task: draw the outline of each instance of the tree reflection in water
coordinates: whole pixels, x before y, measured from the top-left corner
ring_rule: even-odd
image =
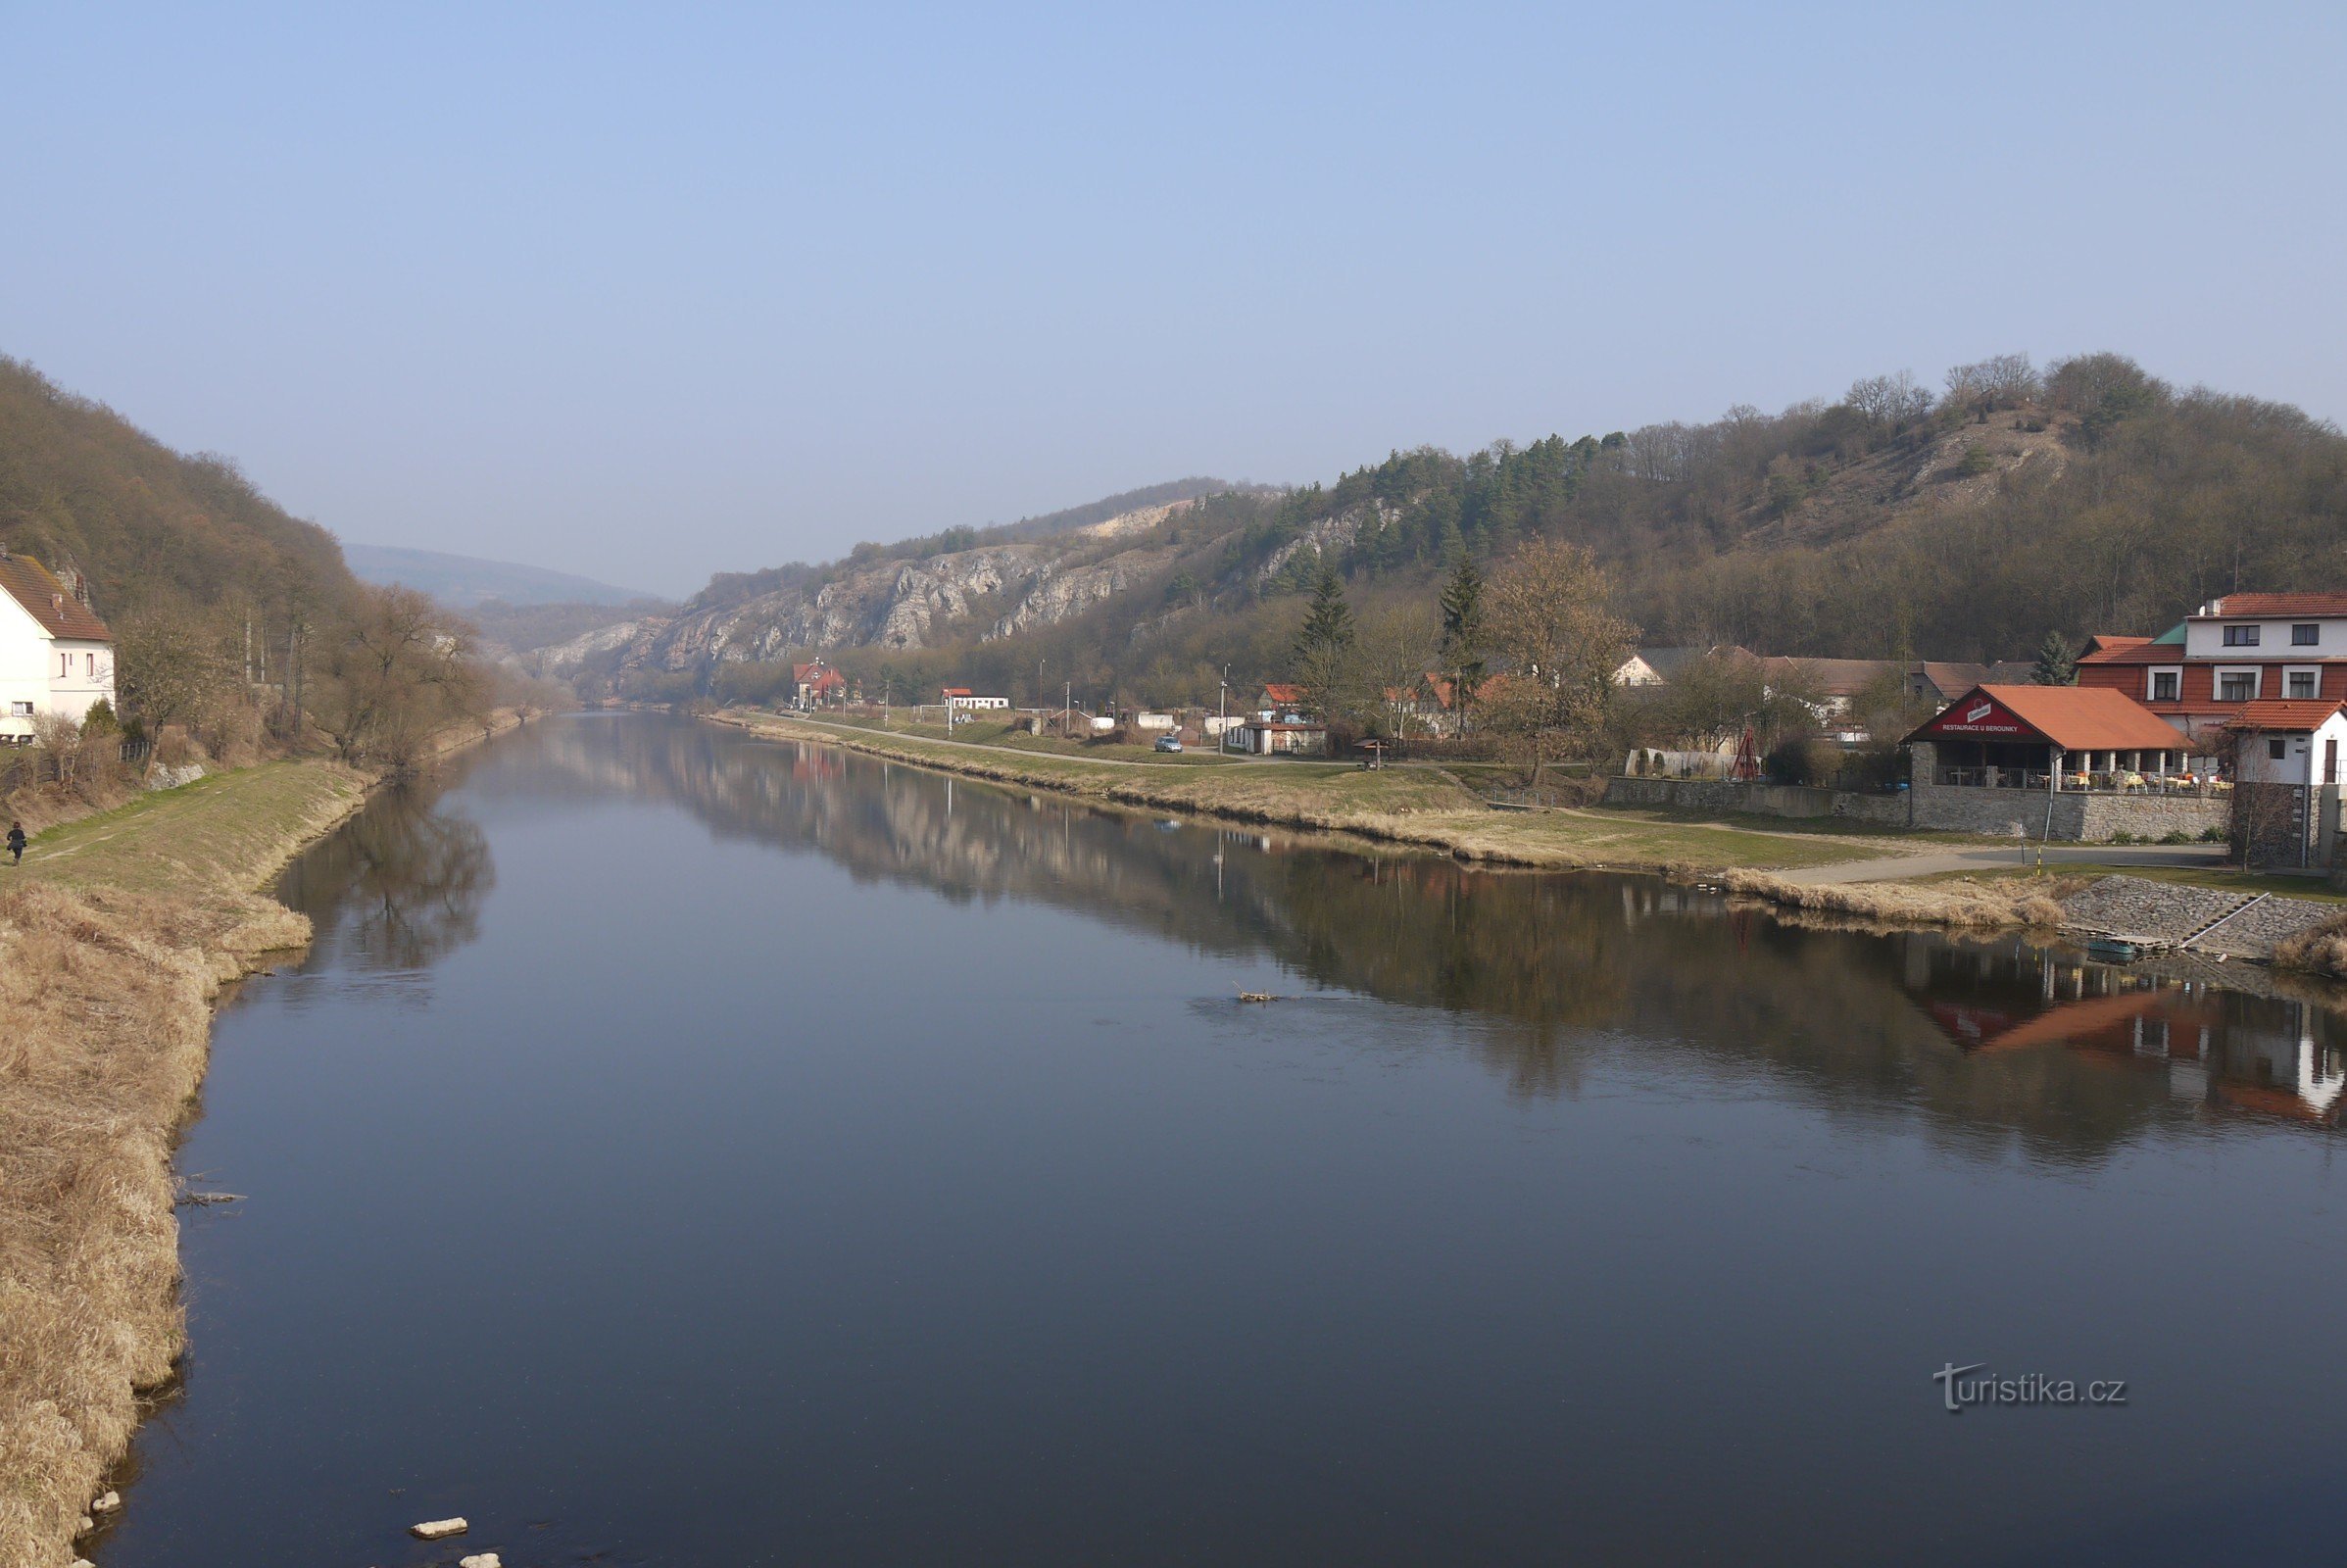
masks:
[[[281,897],[310,915],[315,929],[313,952],[332,955],[355,969],[379,972],[416,971],[477,938],[480,909],[496,879],[485,833],[470,819],[436,808],[442,792],[429,782],[396,785],[379,793],[363,812],[295,862],[281,883]]]

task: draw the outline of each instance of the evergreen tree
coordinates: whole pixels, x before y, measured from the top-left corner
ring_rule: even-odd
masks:
[[[1452,682],[1452,701],[1460,731],[1464,731],[1473,695],[1482,682],[1486,667],[1483,656],[1484,635],[1483,579],[1454,525],[1446,542],[1451,572],[1440,598],[1442,616],[1442,653],[1445,672]]]
[[[1355,634],[1352,611],[1345,596],[1344,583],[1332,564],[1323,557],[1313,581],[1310,604],[1294,645],[1298,680],[1324,718],[1332,716],[1341,709],[1350,667]]]
[[[2078,684],[2077,653],[2068,640],[2060,631],[2048,631],[2037,651],[2031,677],[2033,683],[2043,686],[2069,686]]]

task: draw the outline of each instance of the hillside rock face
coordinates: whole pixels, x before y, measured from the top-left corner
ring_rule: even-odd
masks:
[[[619,649],[624,667],[691,671],[729,662],[774,662],[804,651],[870,646],[918,650],[979,627],[984,641],[1070,618],[1147,583],[1170,566],[1178,552],[1149,538],[1176,505],[1135,511],[1056,536],[858,566],[815,588],[790,586],[722,605],[692,601],[673,618],[653,617],[604,628],[544,653],[548,673],[573,671]]]

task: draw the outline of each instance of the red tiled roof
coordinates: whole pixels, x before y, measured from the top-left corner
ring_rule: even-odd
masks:
[[[113,640],[105,623],[39,562],[22,555],[0,555],[0,585],[51,637],[105,642]]]
[[[2347,593],[2233,593],[2212,601],[2188,619],[2205,619],[2301,615],[2308,616],[2347,616]]]
[[[2153,649],[2153,639],[2148,637],[2099,635],[2088,638],[2087,649],[2078,661],[2081,663],[2148,663],[2161,662],[2162,650]],[[2180,659],[2182,652],[2172,647],[2166,651]]]
[[[942,696],[951,698],[957,697],[967,697],[972,695],[972,689],[961,687],[944,687],[941,692]]]
[[[2246,702],[2233,711],[2225,726],[2229,729],[2261,731],[2311,732],[2320,728],[2346,706],[2335,700],[2306,699],[2264,699]]]
[[[1300,684],[1285,683],[1267,683],[1263,690],[1265,695],[1277,703],[1297,703],[1302,701],[1305,695],[1304,687]]]
[[[2110,688],[2092,687],[1983,684],[1963,695],[1907,738],[1937,738],[1934,729],[1958,711],[1971,712],[1985,699],[2037,735],[2067,751],[2101,750],[2180,750],[2185,741],[2176,728],[2125,693]],[[1964,738],[1960,731],[1949,738]]]

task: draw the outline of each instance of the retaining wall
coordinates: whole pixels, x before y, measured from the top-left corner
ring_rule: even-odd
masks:
[[[1799,818],[1834,816],[1904,826],[1909,818],[1905,795],[1864,794],[1812,787],[1697,779],[1689,780],[1619,776],[1609,779],[1604,804],[1725,812],[1738,812]]]

